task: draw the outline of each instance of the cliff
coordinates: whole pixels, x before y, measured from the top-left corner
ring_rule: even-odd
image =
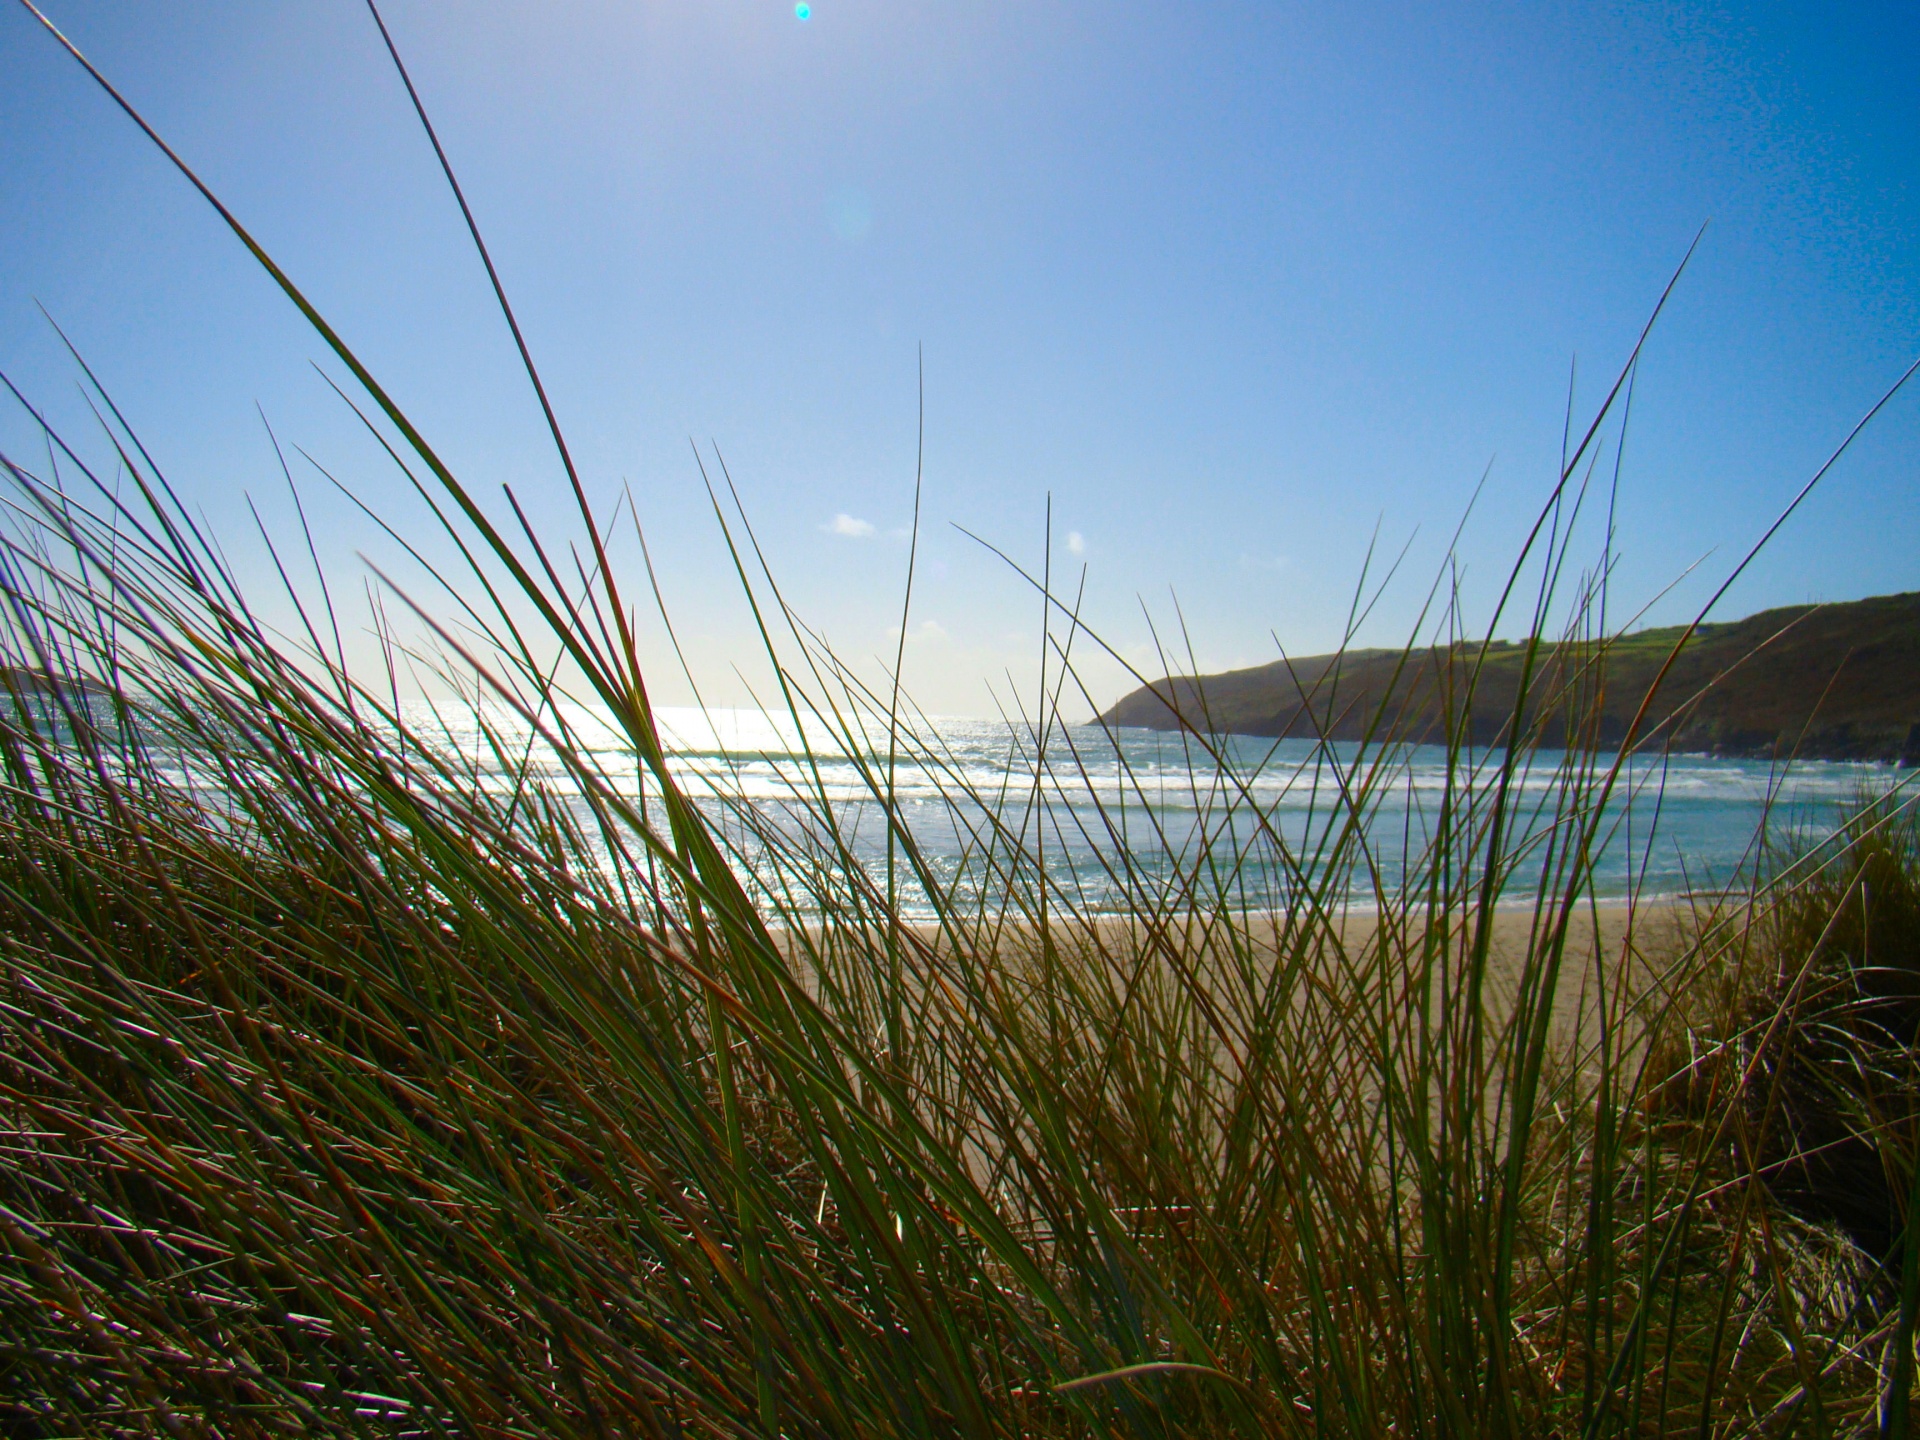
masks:
[[[1773,609],[1737,621],[1703,626],[1685,646],[1660,686],[1639,731],[1678,750],[1736,755],[1920,762],[1920,592],[1843,603]],[[1385,737],[1441,743],[1447,734],[1446,716],[1465,716],[1473,744],[1501,740],[1514,711],[1526,654],[1525,645],[1495,642],[1411,650],[1357,650],[1211,675],[1170,677],[1130,693],[1100,717],[1111,725],[1269,736]],[[1547,745],[1564,743],[1571,732],[1610,746],[1621,740],[1683,632],[1674,627],[1539,647],[1525,720]]]

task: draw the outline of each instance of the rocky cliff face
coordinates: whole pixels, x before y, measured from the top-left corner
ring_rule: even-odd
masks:
[[[1512,724],[1524,676],[1529,698],[1520,723],[1549,746],[1584,737],[1606,746],[1620,743],[1646,704],[1638,735],[1680,750],[1739,755],[1920,762],[1920,592],[1839,604],[1782,608],[1703,628],[1682,646],[1679,627],[1536,648],[1502,642],[1403,651],[1363,650],[1287,661],[1215,675],[1171,677],[1132,692],[1100,717],[1112,725],[1253,735],[1443,741],[1450,732],[1484,745],[1503,738]]]

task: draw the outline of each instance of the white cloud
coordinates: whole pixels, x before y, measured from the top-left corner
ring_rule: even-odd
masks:
[[[949,633],[936,621],[927,618],[909,629],[906,638],[909,643],[946,640]],[[896,625],[888,628],[888,635],[896,639],[901,635],[900,627]]]
[[[1079,531],[1070,531],[1066,538],[1067,549],[1074,556],[1084,556],[1086,548],[1084,537]]]
[[[821,528],[829,533],[853,539],[864,539],[873,537],[877,529],[872,523],[841,512]]]

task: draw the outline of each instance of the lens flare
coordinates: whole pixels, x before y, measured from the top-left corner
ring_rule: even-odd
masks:
[[[794,11],[796,18],[802,21],[810,20],[812,12],[811,6],[803,1],[795,5]]]

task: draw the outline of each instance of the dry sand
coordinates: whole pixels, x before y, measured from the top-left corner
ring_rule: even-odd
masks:
[[[1703,896],[1699,899],[1665,899],[1633,905],[1611,901],[1583,907],[1571,926],[1554,1001],[1555,1026],[1565,1040],[1590,1038],[1600,982],[1637,1001],[1656,1005],[1675,994],[1675,965],[1717,901]],[[1514,906],[1494,910],[1489,945],[1489,1004],[1510,1000],[1535,934],[1537,920],[1531,907]],[[1067,922],[1052,929],[1055,943],[1072,952],[1092,947],[1119,963],[1137,960],[1147,948],[1168,944],[1153,934],[1147,921],[1118,916],[1097,918],[1090,924]],[[1031,924],[1011,924],[990,932],[968,934],[967,948],[994,949],[1003,963],[1017,968],[1037,952],[1036,932]],[[1334,921],[1342,952],[1356,959],[1375,943],[1382,917],[1372,910],[1352,910]],[[1256,955],[1274,953],[1282,928],[1279,917],[1268,912],[1235,917],[1232,922]],[[1204,930],[1218,921],[1178,921],[1181,933],[1168,948],[1173,953],[1191,957],[1205,950]],[[916,927],[915,933],[937,953],[949,943],[934,927]],[[1411,936],[1392,947],[1403,954],[1410,948]]]

